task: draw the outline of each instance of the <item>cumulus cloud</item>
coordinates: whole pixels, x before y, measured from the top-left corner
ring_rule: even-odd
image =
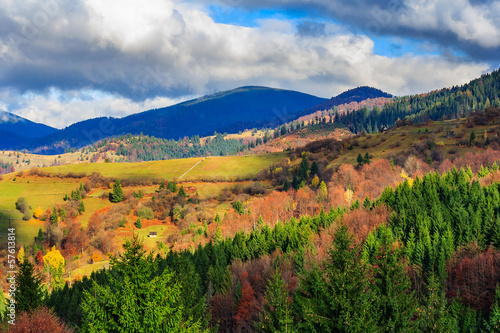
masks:
[[[267,8],[298,9],[317,15],[329,16],[342,22],[351,24],[364,33],[370,35],[391,35],[415,38],[423,40],[432,40],[444,47],[451,47],[456,48],[466,53],[474,59],[478,59],[498,61],[500,54],[500,2],[493,0],[360,0],[347,2],[339,0],[309,0],[306,5],[302,0],[232,0],[234,7],[258,8],[263,7]],[[197,0],[201,2],[207,2],[207,0]],[[229,0],[222,0],[223,4]]]
[[[408,54],[397,58],[389,58],[376,55],[373,51],[374,42],[368,35],[351,33],[337,23],[276,19],[259,20],[256,27],[245,27],[214,22],[201,2],[196,4],[171,0],[151,0],[145,5],[136,1],[61,0],[25,1],[0,0],[4,9],[0,15],[0,87],[0,107],[29,119],[59,127],[67,126],[73,122],[101,115],[121,116],[151,108],[165,106],[189,97],[233,88],[243,85],[263,85],[297,90],[325,97],[330,97],[357,85],[371,85],[394,94],[415,93],[466,82],[490,69],[488,63],[477,61],[461,62],[450,57],[428,56]],[[484,23],[473,29],[457,28],[456,32],[478,43],[481,31],[491,26]],[[314,0],[317,6],[323,6],[333,13],[339,3]],[[397,8],[417,25],[409,10],[411,2]],[[348,4],[342,10],[342,16],[354,16]],[[392,24],[404,25],[403,19],[391,19]],[[437,22],[419,23],[430,27]],[[226,5],[234,5],[241,0],[226,0],[234,2]],[[283,4],[293,4],[294,0],[287,0]],[[465,22],[469,17],[457,16]],[[482,43],[487,47],[491,41]]]

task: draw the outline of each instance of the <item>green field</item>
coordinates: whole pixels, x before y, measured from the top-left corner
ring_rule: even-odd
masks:
[[[76,164],[45,168],[43,170],[53,174],[84,173],[89,175],[93,172],[98,172],[106,177],[132,179],[160,179],[171,180],[179,178],[183,173],[182,181],[188,181],[185,186],[194,185],[202,198],[217,196],[223,188],[231,184],[225,183],[210,183],[211,179],[225,179],[229,181],[239,177],[254,175],[287,156],[285,153],[263,155],[199,158],[133,163],[106,163]],[[59,205],[64,205],[64,194],[69,194],[78,187],[82,179],[30,176],[25,172],[23,176],[16,173],[4,175],[0,181],[0,234],[6,233],[10,218],[12,226],[16,227],[17,239],[19,244],[30,244],[44,222],[22,221],[22,215],[15,210],[15,203],[19,197],[25,197],[33,212],[39,205],[45,211]],[[78,219],[85,228],[93,212],[110,205],[108,200],[98,198],[102,193],[109,193],[110,189],[97,189],[84,199],[85,213]],[[140,236],[145,237],[146,245],[153,247],[156,243],[155,239],[150,239],[146,237],[149,231],[158,231],[159,236],[168,230],[157,230],[152,226],[139,231]],[[158,186],[138,186],[124,188],[125,194],[141,189],[146,193],[153,193]],[[201,183],[195,181],[203,178],[209,182]],[[189,183],[190,179],[196,183]]]
[[[66,165],[62,166],[44,168],[43,170],[50,173],[61,174],[66,174],[70,172],[91,174],[93,172],[97,172],[106,177],[111,177],[131,179],[138,179],[142,178],[153,179],[161,179],[172,180],[180,177],[197,163],[200,162],[181,179],[184,180],[195,180],[198,178],[206,178],[208,179],[221,178],[229,180],[232,177],[241,177],[255,174],[286,156],[285,152],[276,154],[247,156],[232,156],[201,158],[193,158],[172,160],[130,163],[97,163]]]

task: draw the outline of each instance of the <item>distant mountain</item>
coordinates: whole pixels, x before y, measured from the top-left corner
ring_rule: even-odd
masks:
[[[351,89],[344,92],[335,97],[333,97],[325,102],[313,107],[314,108],[309,109],[310,113],[317,111],[327,110],[331,109],[335,106],[338,106],[344,104],[348,104],[354,102],[358,103],[368,99],[373,99],[382,97],[385,98],[392,98],[393,95],[384,92],[378,89],[371,87],[366,86],[362,86],[357,88]]]
[[[57,131],[56,129],[46,125],[34,122],[8,112],[0,111],[0,148],[5,148],[14,144],[18,144],[26,142],[29,139],[41,138]]]
[[[326,99],[294,91],[253,86],[248,86],[206,96],[168,107],[146,111],[119,119],[113,118],[97,118],[76,123],[62,130],[53,133],[40,140],[31,143],[28,148],[32,151],[40,153],[58,153],[65,148],[74,147],[81,147],[108,137],[126,134],[142,134],[167,139],[176,139],[187,136],[199,135],[201,136],[210,135],[216,132],[236,132],[247,128],[276,126],[292,120],[300,116],[303,111],[326,101]]]

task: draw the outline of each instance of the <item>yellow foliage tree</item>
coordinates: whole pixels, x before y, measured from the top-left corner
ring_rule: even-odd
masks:
[[[35,219],[39,219],[43,214],[43,208],[42,210],[41,206],[38,206],[37,210],[36,208],[33,215]]]
[[[103,259],[100,253],[98,252],[94,252],[92,255],[92,259],[93,263],[99,262],[103,260]]]
[[[53,246],[51,250],[43,257],[44,265],[45,270],[48,272],[51,278],[51,284],[53,288],[58,288],[63,286],[64,282],[62,276],[65,271],[64,267],[65,265],[65,259],[57,249]]]
[[[345,191],[345,194],[344,194],[346,202],[347,202],[349,207],[351,206],[351,202],[353,198],[354,193],[353,192],[350,187]]]
[[[24,262],[25,254],[23,246],[22,245],[19,251],[18,256],[17,258],[19,263],[23,263]]]
[[[315,176],[312,180],[311,185],[313,187],[318,187],[320,182],[319,179],[319,178],[316,174]]]

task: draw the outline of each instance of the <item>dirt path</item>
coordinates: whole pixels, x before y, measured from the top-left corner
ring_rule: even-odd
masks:
[[[199,161],[188,170],[177,179],[179,180],[194,168],[200,163],[206,159],[204,158],[203,158]]]

